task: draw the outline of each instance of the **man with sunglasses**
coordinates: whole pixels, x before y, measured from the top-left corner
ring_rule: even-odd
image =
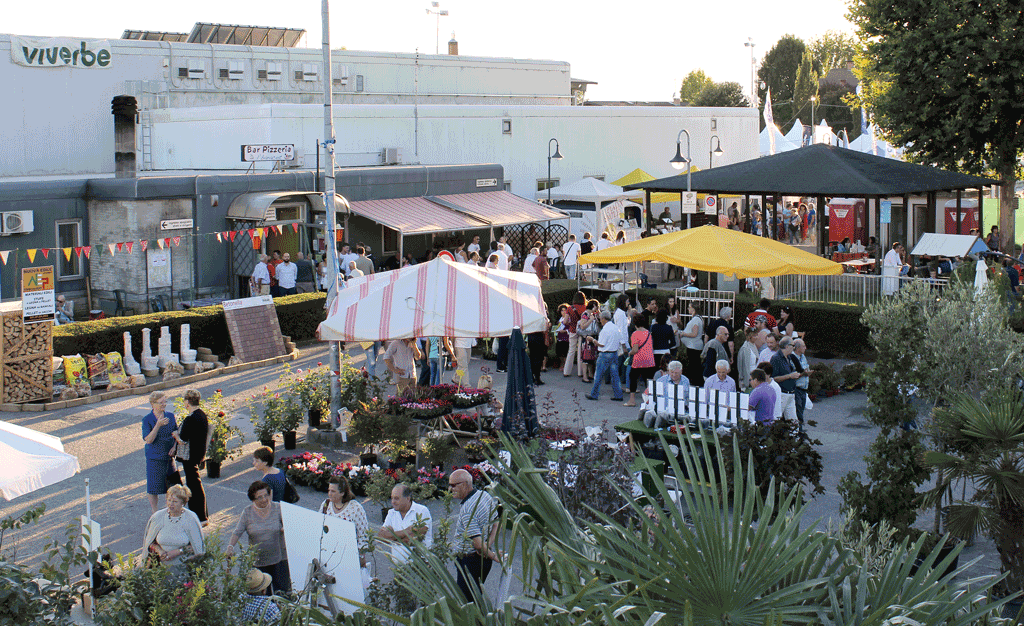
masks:
[[[468,471],[460,469],[453,472],[449,478],[449,485],[453,496],[461,501],[458,513],[453,547],[458,565],[457,572],[457,582],[468,602],[474,602],[473,590],[470,586],[471,579],[477,594],[482,594],[481,586],[489,573],[493,561],[500,563],[501,555],[491,548],[498,530],[496,503],[488,493],[474,488],[472,475]]]

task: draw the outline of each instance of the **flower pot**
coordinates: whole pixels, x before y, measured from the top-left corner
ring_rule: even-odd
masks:
[[[319,429],[322,417],[322,414],[320,408],[310,408],[308,411],[308,424],[310,428],[315,428]]]
[[[296,445],[297,433],[293,430],[283,432],[284,442],[284,446],[285,450],[292,450],[296,449]]]
[[[267,439],[259,439],[261,445],[269,448],[273,451],[275,448],[275,441],[273,437]]]
[[[369,466],[376,465],[378,460],[378,455],[375,453],[365,453],[360,455],[360,466]]]
[[[207,477],[213,479],[220,478],[221,472],[221,464],[222,463],[210,460],[206,460],[206,467]]]

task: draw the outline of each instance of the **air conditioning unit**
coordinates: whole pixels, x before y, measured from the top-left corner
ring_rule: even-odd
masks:
[[[316,82],[319,78],[319,65],[308,63],[304,63],[301,73],[301,80],[311,82]],[[299,72],[295,72],[297,81],[300,77],[298,76]]]
[[[282,74],[282,67],[281,63],[272,62],[268,62],[266,66],[266,80],[273,81],[280,81]]]
[[[349,81],[349,69],[347,65],[342,65],[338,67],[337,78],[335,78],[335,82],[343,86],[347,86]]]
[[[290,160],[283,161],[283,167],[288,168],[298,168],[304,166],[304,150],[301,148],[294,148],[294,158]]]
[[[0,223],[0,234],[7,235],[23,233],[30,233],[34,232],[33,211],[17,211],[0,213],[0,218],[2,218],[2,223]]]
[[[228,68],[228,75],[231,80],[241,80],[244,76],[244,61],[229,61]]]
[[[205,78],[205,64],[203,60],[197,59],[188,60],[188,77],[191,79],[200,79]]]
[[[380,153],[381,165],[390,165],[401,164],[403,156],[401,148],[383,148]]]

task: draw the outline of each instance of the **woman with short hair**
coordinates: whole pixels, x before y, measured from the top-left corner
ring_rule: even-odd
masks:
[[[173,465],[175,442],[173,434],[178,428],[174,414],[166,409],[166,400],[164,392],[156,391],[150,394],[149,402],[152,410],[142,418],[142,434],[145,444],[147,493],[152,513],[157,513],[158,496],[167,492],[168,483],[167,478],[173,469],[176,474],[176,466]]]
[[[281,502],[284,495],[286,482],[286,477],[284,473],[281,469],[274,467],[274,453],[272,449],[264,446],[256,449],[253,453],[253,468],[263,474],[262,481],[266,483],[271,490],[272,498],[273,502]]]
[[[236,545],[242,534],[246,534],[250,548],[256,548],[256,557],[255,566],[261,571],[272,576],[272,589],[276,595],[291,592],[290,579],[280,503],[272,501],[270,487],[266,482],[257,480],[250,484],[246,494],[252,503],[243,510],[226,550],[227,554],[232,554]]]
[[[143,550],[145,554],[155,554],[163,564],[183,571],[183,563],[191,558],[205,553],[205,546],[200,523],[196,514],[185,508],[191,497],[189,488],[179,485],[174,485],[166,493],[166,508],[157,511],[149,518],[144,535]]]
[[[189,509],[196,514],[203,526],[207,523],[208,513],[205,492],[199,472],[205,463],[205,456],[209,439],[209,423],[207,415],[200,407],[201,401],[200,393],[194,389],[189,389],[183,396],[186,415],[182,422],[179,431],[172,434],[177,442],[177,456],[182,462],[187,486],[192,495],[188,503]],[[187,448],[187,459],[183,456]]]

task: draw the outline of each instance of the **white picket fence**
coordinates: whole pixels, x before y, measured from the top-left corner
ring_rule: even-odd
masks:
[[[840,274],[842,275],[819,276],[793,275],[779,276],[772,279],[775,293],[774,300],[790,300],[858,305],[866,306],[875,302],[885,295],[891,295],[904,286],[912,282],[923,282],[937,289],[944,288],[949,279],[913,278],[909,277],[863,274]]]

